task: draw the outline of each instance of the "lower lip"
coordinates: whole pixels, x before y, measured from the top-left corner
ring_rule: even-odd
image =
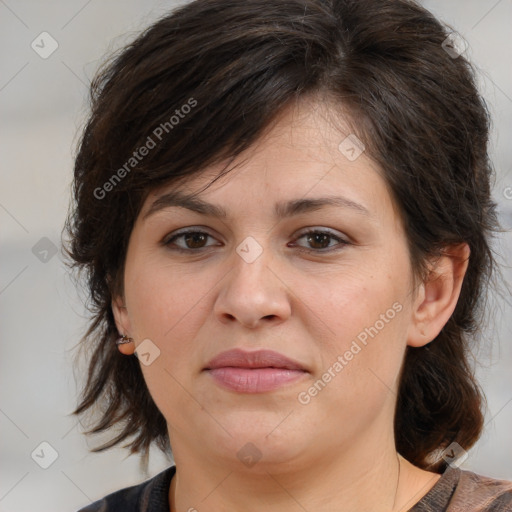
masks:
[[[254,368],[254,369],[235,367],[221,367],[223,368],[210,369],[206,371],[221,385],[231,390],[243,393],[258,393],[275,390],[302,377],[307,372],[300,370],[294,370],[274,368]]]

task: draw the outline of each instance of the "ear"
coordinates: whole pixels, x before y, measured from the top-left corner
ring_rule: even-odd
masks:
[[[111,305],[117,329],[119,333],[129,336],[132,331],[131,324],[128,311],[121,296],[117,296],[112,299]],[[118,345],[118,349],[122,354],[129,355],[133,354],[135,350],[135,342]]]
[[[455,309],[460,293],[463,281],[469,262],[470,250],[467,243],[448,246],[443,250],[442,254],[431,266],[430,272],[426,279],[420,286],[413,306],[412,319],[408,334],[408,345],[414,347],[424,346],[434,340],[448,321]]]

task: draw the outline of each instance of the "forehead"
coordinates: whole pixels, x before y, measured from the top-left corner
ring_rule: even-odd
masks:
[[[204,199],[210,198],[225,203],[238,203],[242,208],[251,190],[255,194],[262,194],[261,204],[268,208],[268,199],[276,203],[280,200],[343,194],[350,201],[363,204],[367,202],[374,203],[374,209],[381,210],[388,206],[390,199],[380,166],[367,155],[363,143],[351,130],[348,116],[343,117],[343,109],[338,105],[313,98],[305,98],[300,101],[294,102],[281,111],[266,128],[255,143],[234,159],[230,159],[202,169],[190,176],[151,191],[143,208],[142,215],[146,216],[155,203],[171,192],[178,192],[182,195],[195,195]]]

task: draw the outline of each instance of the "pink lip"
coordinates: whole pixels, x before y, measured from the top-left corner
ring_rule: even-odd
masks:
[[[307,371],[302,365],[276,352],[268,350],[262,350],[251,352],[235,349],[221,353],[210,361],[204,369],[222,386],[235,391],[245,393],[257,393],[274,390],[303,376]]]

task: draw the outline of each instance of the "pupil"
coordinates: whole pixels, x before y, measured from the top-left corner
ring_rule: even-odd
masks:
[[[313,248],[324,248],[328,246],[329,237],[330,236],[325,234],[319,233],[315,233],[317,234],[313,234],[309,235],[308,242],[312,244],[313,245],[318,244],[322,247],[316,247],[316,246]],[[324,243],[327,242],[327,244]]]
[[[186,243],[189,248],[198,248],[202,247],[201,241],[202,242],[206,241],[205,240],[205,235],[203,234],[198,233],[194,234],[190,234],[186,235]]]

